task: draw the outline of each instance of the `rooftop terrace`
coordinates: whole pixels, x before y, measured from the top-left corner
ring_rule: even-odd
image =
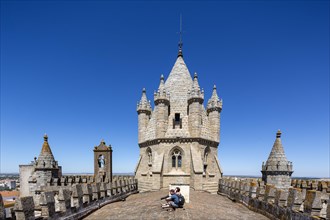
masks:
[[[141,193],[132,195],[126,198],[126,201],[112,203],[101,208],[85,218],[90,220],[103,219],[245,219],[243,220],[269,219],[262,215],[249,210],[248,208],[238,203],[233,202],[227,198],[216,194],[210,194],[206,192],[202,192],[191,190],[190,193],[190,203],[185,205],[184,209],[180,208],[173,211],[171,209],[167,210],[161,208],[161,204],[165,202],[159,199],[164,196],[169,192],[166,190],[160,190],[162,191]]]

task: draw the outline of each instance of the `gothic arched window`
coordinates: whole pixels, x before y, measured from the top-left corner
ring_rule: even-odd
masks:
[[[181,168],[182,166],[182,154],[180,150],[176,149],[172,152],[172,168]]]

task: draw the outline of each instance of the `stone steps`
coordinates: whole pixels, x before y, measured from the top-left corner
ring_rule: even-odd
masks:
[[[217,194],[218,188],[218,183],[216,182],[206,182],[208,183],[203,183],[203,190],[208,192],[212,194]]]
[[[138,184],[138,188],[139,192],[144,192],[151,191],[152,187],[152,183],[148,181],[139,181]]]

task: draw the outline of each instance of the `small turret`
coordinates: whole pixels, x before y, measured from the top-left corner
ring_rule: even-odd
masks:
[[[158,89],[157,92],[154,93],[154,101],[156,105],[161,102],[168,102],[169,105],[170,94],[166,91],[165,86],[164,78],[163,73],[160,78],[160,84]]]
[[[199,137],[201,132],[202,126],[202,106],[204,99],[204,91],[200,89],[198,81],[198,78],[197,73],[195,73],[193,83],[191,88],[188,92],[188,109],[189,121],[188,119],[189,127],[189,131],[191,136],[194,137]]]
[[[208,102],[207,107],[207,111],[208,113],[214,111],[216,111],[221,112],[222,108],[222,98],[220,101],[218,96],[217,94],[216,85],[214,85],[212,95]]]
[[[292,162],[289,162],[286,157],[281,141],[281,134],[282,134],[280,130],[278,130],[276,134],[276,139],[274,144],[267,161],[266,162],[265,164],[263,161],[262,170],[262,180],[269,184],[272,184],[279,188],[286,188],[290,187],[291,182],[291,178],[290,178],[293,172],[292,167]]]
[[[142,94],[140,101],[137,105],[137,110],[138,114],[144,112],[149,113],[150,116],[151,113],[152,108],[151,110],[151,108],[150,101],[147,100],[146,91],[145,87],[144,89],[143,87]]]
[[[36,180],[36,185],[30,185],[29,187],[30,193],[37,189],[38,187],[47,185],[51,178],[60,178],[62,174],[61,173],[61,166],[58,166],[58,162],[55,160],[48,142],[48,137],[45,133],[44,138],[44,143],[43,143],[41,151],[38,158],[35,160],[34,167],[34,172],[31,178]],[[30,183],[33,184],[35,183]]]
[[[145,133],[150,117],[152,109],[151,106],[150,101],[147,100],[146,91],[144,87],[142,91],[142,96],[140,101],[137,105],[138,121],[138,137],[139,143],[143,142],[145,137]]]
[[[46,133],[44,136],[44,143],[43,143],[41,151],[37,160],[36,161],[35,166],[36,164],[36,168],[41,169],[58,169],[58,164],[55,160],[48,142],[48,137]]]
[[[220,114],[222,110],[222,98],[220,101],[218,96],[217,94],[216,87],[214,84],[212,95],[208,102],[207,106],[207,110],[208,116],[210,123],[212,136],[215,141],[219,142],[220,140]]]
[[[165,137],[166,130],[168,125],[169,110],[170,100],[170,96],[168,92],[167,92],[165,88],[164,77],[165,76],[161,75],[160,80],[160,84],[158,90],[154,94],[155,111],[155,115],[157,123],[156,128],[156,136],[157,138],[161,138]]]

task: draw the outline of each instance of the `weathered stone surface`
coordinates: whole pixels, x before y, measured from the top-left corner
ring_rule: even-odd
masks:
[[[320,216],[320,212],[322,208],[321,193],[321,192],[313,190],[308,190],[306,196],[306,198],[304,202],[304,212],[311,215],[312,216]]]
[[[55,217],[55,203],[54,192],[42,192],[41,195],[40,200],[41,212],[41,216],[45,218]]]
[[[59,211],[65,213],[71,213],[71,194],[70,190],[66,189],[64,189],[60,188],[59,191],[58,197],[59,207]]]
[[[277,205],[281,207],[286,207],[287,205],[288,194],[289,194],[287,189],[277,189],[275,195],[275,205]]]
[[[92,186],[89,184],[82,184],[83,198],[83,203],[90,203],[92,200],[93,193],[92,192]]]
[[[291,188],[289,190],[289,194],[287,202],[287,207],[295,211],[299,211],[300,207],[303,202],[302,191],[301,189]]]
[[[14,208],[15,212],[15,215],[18,220],[22,219],[34,219],[34,207],[35,209],[33,198],[32,196],[28,196],[26,197],[18,197],[16,200]]]
[[[90,215],[86,219],[150,219],[246,219],[244,220],[269,219],[262,215],[249,210],[248,208],[238,203],[234,203],[223,196],[210,194],[205,192],[200,192],[191,190],[190,199],[190,203],[185,205],[184,209],[177,209],[174,211],[169,211],[161,208],[161,204],[165,202],[160,200],[160,198],[167,194],[167,189],[155,192],[150,192],[132,195],[123,202],[118,202],[110,204],[98,210]]]

